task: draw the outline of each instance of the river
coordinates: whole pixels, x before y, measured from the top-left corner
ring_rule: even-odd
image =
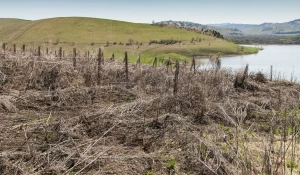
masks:
[[[273,75],[274,79],[278,79],[278,78],[282,79],[291,80],[291,77],[295,81],[299,82],[300,78],[300,45],[260,45],[258,46],[250,46],[253,47],[262,47],[263,49],[256,54],[248,55],[237,56],[221,57],[222,68],[228,68],[236,70],[243,67],[247,64],[249,64],[249,68],[250,72],[256,72],[260,71],[264,73],[269,77],[270,76],[271,64],[273,67]],[[197,63],[203,67],[208,66],[209,62],[209,58],[200,58],[202,59],[197,59]]]

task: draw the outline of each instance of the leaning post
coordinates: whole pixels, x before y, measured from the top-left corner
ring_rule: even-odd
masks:
[[[3,43],[2,48],[5,55],[6,49],[6,43]]]
[[[41,48],[42,47],[38,46],[38,57],[41,57]]]
[[[177,96],[178,90],[178,85],[179,71],[179,63],[177,59],[175,67],[174,84],[173,93],[174,96]]]
[[[60,47],[59,50],[59,58],[62,59],[62,47]]]
[[[270,75],[270,81],[273,81],[273,66],[271,64]]]
[[[128,81],[128,54],[126,50],[125,55],[124,61],[125,63],[125,69],[126,81]]]
[[[76,53],[76,48],[73,48],[73,65],[74,69],[75,69],[77,65],[76,58],[77,54]]]
[[[23,44],[22,49],[23,55],[25,55],[25,51],[26,47],[25,44]]]
[[[14,44],[13,47],[13,54],[16,55],[16,44]]]
[[[98,61],[97,67],[98,65],[97,74],[97,84],[100,85],[101,81],[101,60],[102,62],[101,58],[102,60],[101,56],[102,56],[101,52],[101,48],[99,48],[98,54],[98,58],[97,63]]]

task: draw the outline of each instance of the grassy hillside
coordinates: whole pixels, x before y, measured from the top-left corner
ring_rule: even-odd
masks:
[[[147,55],[152,56],[158,53],[177,53],[188,56],[192,55],[193,53],[199,55],[207,55],[212,53],[229,54],[237,54],[254,53],[258,51],[255,49],[240,49],[240,46],[228,42],[220,39],[216,39],[209,36],[187,31],[148,25],[149,24],[141,24],[94,18],[71,17],[73,18],[57,18],[34,21],[5,26],[0,31],[0,41],[11,43],[42,43],[46,42],[53,43],[71,43],[71,46],[64,46],[65,48],[70,49],[74,47],[91,49],[91,47],[103,47],[108,41],[111,46],[104,48],[111,53],[122,53],[127,50],[133,50],[134,53],[144,53]],[[172,45],[159,45],[155,44],[150,46],[148,44],[150,40],[160,40],[163,39],[173,39],[182,41],[183,42]],[[128,43],[129,40],[134,42],[144,43],[140,46],[112,45],[112,43]],[[191,38],[201,38],[201,42],[190,43]]]
[[[0,18],[0,30],[5,27],[12,25],[23,23],[23,24],[27,22],[30,22],[25,20],[20,19],[8,18]]]
[[[107,41],[114,42],[126,42],[130,39],[133,39],[134,41],[147,42],[153,39],[170,39],[172,38],[182,40],[189,40],[193,37],[198,36],[195,33],[178,30],[164,28],[148,25],[109,20],[102,19],[88,18],[52,18],[54,19],[49,19],[34,21],[33,22],[24,24],[21,29],[16,32],[7,33],[11,35],[5,36],[1,35],[1,39],[3,40],[23,42],[42,42],[59,39],[61,43],[62,42],[87,42],[106,43]],[[204,38],[210,38],[205,36],[201,36]]]

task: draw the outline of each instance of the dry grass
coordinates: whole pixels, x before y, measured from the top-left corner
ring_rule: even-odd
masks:
[[[81,59],[77,61],[77,68],[72,67],[72,57],[62,61],[54,59],[33,57],[28,54],[22,58],[18,56],[1,56],[1,97],[8,97],[15,100],[8,101],[17,108],[11,111],[3,109],[1,114],[0,135],[0,174],[192,174],[263,174],[270,168],[272,174],[289,174],[292,163],[299,164],[299,143],[297,126],[299,126],[299,85],[282,81],[268,82],[261,74],[249,76],[243,89],[234,89],[235,76],[226,70],[213,70],[189,71],[189,66],[180,65],[177,96],[173,95],[174,80],[174,67],[167,71],[167,67],[129,64],[129,80],[125,76],[124,63],[118,59],[114,61],[105,60],[102,66],[100,83],[97,87],[97,63],[95,59]],[[294,173],[299,173],[298,167],[292,165]]]

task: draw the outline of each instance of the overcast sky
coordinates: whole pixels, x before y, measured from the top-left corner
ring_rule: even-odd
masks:
[[[265,22],[285,22],[300,18],[300,0],[145,0],[59,0],[7,0],[0,2],[0,18],[18,18],[32,20],[47,18],[58,17],[78,16],[111,19],[141,23],[150,23],[153,21],[173,20],[188,21],[204,24],[215,23],[244,23],[259,24]]]

